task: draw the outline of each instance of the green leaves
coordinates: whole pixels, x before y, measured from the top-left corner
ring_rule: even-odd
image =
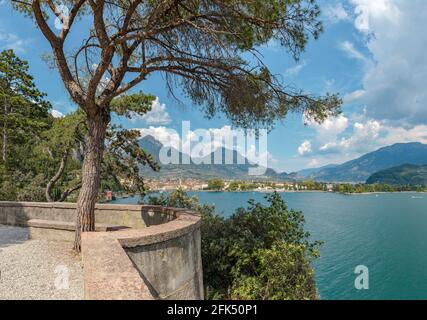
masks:
[[[318,249],[321,243],[309,241],[310,234],[304,231],[304,217],[301,212],[290,210],[279,194],[275,193],[266,196],[267,206],[250,200],[247,209],[240,208],[228,219],[219,216],[214,213],[214,207],[200,205],[197,198],[189,197],[181,189],[167,196],[149,197],[149,203],[159,205],[193,209],[197,211],[203,215],[202,231],[202,253],[204,280],[208,299],[260,299],[301,300],[318,298],[311,262],[318,257]]]
[[[311,261],[317,256],[319,244],[309,242],[309,233],[304,231],[304,217],[301,212],[290,210],[279,194],[274,193],[266,197],[267,205],[262,205],[249,200],[249,209],[239,209],[227,220],[220,220],[211,216],[204,220],[203,230],[208,233],[203,235],[203,244],[209,247],[203,247],[203,258],[208,259],[206,280],[208,284],[213,284],[211,290],[231,299],[316,299],[316,290],[313,271],[310,265]],[[212,233],[209,229],[222,230],[219,234]],[[218,266],[223,272],[218,273]]]
[[[306,256],[306,249],[304,245],[290,244],[283,241],[277,241],[271,248],[255,250],[245,263],[254,263],[257,267],[257,272],[254,274],[243,274],[237,278],[231,293],[231,298],[241,300],[303,300],[318,299],[314,278],[314,273],[309,261]]]
[[[52,119],[49,113],[50,104],[45,98],[45,94],[39,91],[35,85],[32,76],[28,74],[28,63],[17,57],[12,50],[5,50],[0,53],[0,125],[2,138],[0,142],[3,151],[1,161],[6,168],[11,171],[21,169],[31,156],[28,147],[40,138],[41,132],[49,127]]]
[[[208,181],[208,188],[209,190],[220,191],[224,189],[225,185],[224,181],[220,179],[213,179]]]
[[[155,96],[145,94],[140,92],[135,94],[123,95],[118,97],[114,99],[111,103],[111,110],[120,116],[124,116],[128,118],[132,118],[132,116],[139,115],[143,115],[150,111],[151,111],[152,102],[155,100]]]

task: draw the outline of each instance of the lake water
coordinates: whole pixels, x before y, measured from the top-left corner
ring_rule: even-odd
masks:
[[[291,208],[303,211],[307,221],[306,228],[312,235],[313,239],[325,241],[321,251],[321,256],[315,263],[317,285],[322,299],[427,299],[427,195],[414,193],[357,195],[349,196],[330,193],[283,193],[282,196]],[[264,193],[212,193],[202,192],[190,194],[197,195],[202,203],[215,204],[218,213],[228,216],[238,207],[246,207],[247,200],[251,198],[264,203]],[[356,278],[355,269],[359,264],[369,268],[369,290],[358,291],[353,284]],[[136,203],[138,198],[118,199],[116,203]]]

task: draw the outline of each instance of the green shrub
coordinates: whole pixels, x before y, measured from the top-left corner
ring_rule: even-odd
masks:
[[[317,299],[317,292],[314,279],[314,272],[310,264],[318,255],[319,242],[309,242],[309,233],[304,231],[304,215],[298,211],[290,210],[279,194],[275,193],[266,196],[267,206],[263,205],[250,199],[248,209],[238,209],[230,218],[226,219],[215,214],[212,206],[200,205],[196,197],[190,197],[182,191],[175,191],[168,196],[162,195],[158,198],[154,197],[149,198],[150,204],[187,208],[199,211],[203,215],[202,232],[202,253],[204,280],[206,291],[206,299],[264,299],[268,300],[279,299],[284,300],[289,299],[294,300]]]

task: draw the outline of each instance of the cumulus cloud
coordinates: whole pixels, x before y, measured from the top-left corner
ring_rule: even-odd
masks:
[[[312,149],[311,142],[308,140],[306,140],[299,146],[298,151],[299,155],[303,156],[307,154],[311,153]]]
[[[408,128],[392,126],[384,125],[382,130],[387,133],[379,140],[379,144],[384,145],[390,145],[396,143],[400,143],[419,142],[427,144],[427,125],[418,125],[411,128]]]
[[[381,125],[378,121],[373,120],[369,120],[364,123],[358,122],[354,123],[352,129],[351,135],[348,137],[342,137],[339,139],[325,143],[319,149],[320,152],[327,153],[345,153],[360,154],[371,151],[372,148],[378,145],[376,141],[380,135]]]
[[[331,119],[330,122],[324,125],[312,124],[310,125],[317,133],[314,139],[305,141],[298,150],[299,166],[303,164],[307,167],[315,167],[333,163],[342,163],[356,158],[385,146],[389,146],[398,143],[420,142],[427,145],[427,125],[419,125],[406,127],[397,125],[389,121],[382,121],[369,117],[365,114],[355,114],[348,118],[343,115],[338,119]],[[305,151],[307,146],[310,146],[310,152],[308,157]]]
[[[316,139],[320,141],[327,141],[336,140],[337,136],[344,132],[348,128],[349,124],[349,119],[343,115],[339,115],[338,117],[330,118],[326,119],[324,122],[320,124],[312,120],[308,119],[304,119],[304,121],[309,127],[313,128],[316,132]]]
[[[380,120],[386,120],[403,122],[414,125],[424,124],[427,120],[427,93],[425,87],[427,80],[427,56],[425,52],[425,45],[427,41],[427,35],[425,31],[427,27],[427,1],[389,0],[351,0],[356,15],[355,26],[365,40],[367,48],[370,52],[374,63],[368,66],[362,81],[364,95],[358,100],[367,106],[367,114],[371,117]],[[357,52],[352,51],[352,47],[347,44],[348,53],[352,52],[355,58],[359,56]]]
[[[141,120],[145,122],[146,124],[151,125],[167,125],[171,123],[172,121],[170,116],[168,112],[167,113],[166,105],[161,103],[159,97],[156,97],[156,98],[152,103],[151,111],[147,113],[142,116],[137,115],[133,115],[131,119],[135,122]]]
[[[172,147],[178,150],[180,149],[181,141],[179,134],[174,130],[163,126],[157,127],[151,126],[148,128],[136,128],[132,130],[139,130],[141,138],[148,137],[146,136],[151,136],[157,140],[161,143],[166,147]]]
[[[60,118],[64,117],[64,114],[61,112],[57,110],[53,110],[55,109],[51,110],[51,112],[50,112],[53,117],[56,118]]]
[[[171,119],[169,114],[166,109],[166,105],[165,104],[161,104],[159,99],[158,97],[153,101],[151,111],[144,115],[142,118],[147,124],[156,125],[165,125],[170,124],[172,120]]]

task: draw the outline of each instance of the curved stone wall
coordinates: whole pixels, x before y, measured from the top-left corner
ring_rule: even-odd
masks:
[[[156,206],[134,205],[125,205],[97,204],[95,210],[96,224],[120,226],[132,228],[143,228],[147,226],[155,225],[164,223],[173,219],[174,214],[173,210]],[[28,226],[27,222],[32,219],[53,221],[69,222],[74,223],[76,218],[76,203],[49,203],[27,202],[0,202],[0,224],[20,226]]]
[[[139,205],[117,205],[101,204],[96,206],[96,216],[97,232],[82,234],[82,256],[86,299],[106,299],[110,300],[123,299],[203,299],[203,280],[201,254],[200,216],[188,210]],[[75,220],[76,205],[67,203],[32,203],[0,202],[0,224],[30,227],[30,234],[36,235],[38,238],[72,240]]]
[[[174,219],[166,223],[141,229],[131,229],[123,231],[86,233],[82,234],[82,256],[84,268],[85,290],[85,299],[91,299],[203,299],[203,278],[201,256],[200,217],[193,212],[177,209],[166,209],[170,212],[174,212]]]

